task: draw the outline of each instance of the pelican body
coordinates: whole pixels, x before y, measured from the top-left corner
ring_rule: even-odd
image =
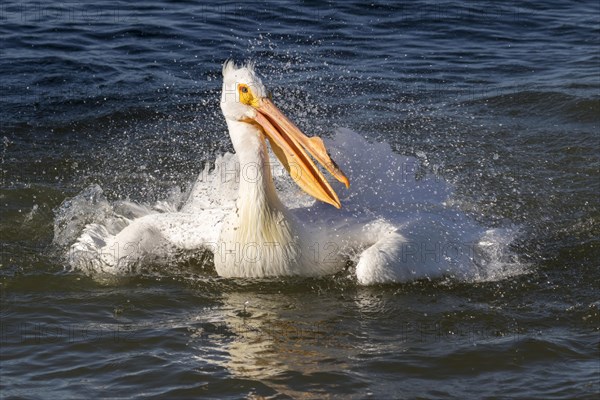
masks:
[[[235,210],[225,218],[219,238],[220,249],[215,258],[215,265],[218,275],[228,277],[256,277],[293,275],[316,276],[333,272],[337,267],[309,256],[309,234],[279,200],[272,178],[267,143],[268,139],[274,152],[299,186],[308,193],[338,208],[341,206],[337,195],[311,158],[312,155],[339,180],[348,185],[347,178],[330,158],[320,138],[308,138],[288,119],[272,103],[262,82],[251,66],[238,68],[231,61],[224,64],[223,71],[223,85],[221,108],[226,120],[230,136],[242,170],[254,170],[254,175],[244,174],[240,180],[239,190]]]
[[[387,146],[368,143],[347,131],[342,144],[350,147],[333,152],[352,172],[356,192],[347,191],[350,181],[334,161],[320,138],[307,136],[275,106],[252,64],[238,67],[231,61],[224,63],[221,106],[235,152],[217,159],[226,164],[237,156],[239,184],[229,187],[235,194],[223,199],[213,197],[228,192],[223,188],[231,182],[197,182],[185,204],[177,210],[138,212],[139,206],[129,206],[129,217],[116,213],[102,223],[89,224],[71,248],[70,261],[73,266],[90,271],[114,273],[126,273],[143,264],[168,264],[178,261],[182,255],[209,251],[213,253],[216,272],[223,277],[323,276],[337,272],[351,261],[357,266],[354,270],[359,283],[368,284],[405,281],[423,277],[429,278],[449,273],[466,275],[478,273],[472,261],[476,243],[484,235],[480,229],[454,210],[445,207],[446,185],[426,180],[409,182],[397,180],[395,184],[372,185],[390,178],[403,168],[408,158],[393,154]],[[268,146],[298,187],[317,201],[308,207],[288,209],[279,198],[271,171],[272,162]],[[473,245],[465,259],[455,260],[441,253],[431,257],[431,249],[444,248],[447,254],[453,242]],[[349,193],[345,198],[352,206],[352,211],[344,210],[334,186]],[[330,184],[318,164],[335,179]],[[424,256],[418,257],[417,249],[426,249]],[[215,166],[214,176],[219,168],[218,161]]]

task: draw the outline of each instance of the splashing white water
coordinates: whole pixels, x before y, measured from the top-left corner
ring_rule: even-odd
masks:
[[[409,281],[414,279],[447,276],[466,281],[497,280],[525,272],[525,267],[508,248],[516,235],[516,229],[485,229],[465,213],[451,205],[452,188],[440,177],[427,172],[418,159],[395,154],[386,143],[370,143],[355,132],[340,128],[334,137],[326,142],[332,156],[345,171],[351,182],[349,190],[336,182],[331,182],[343,205],[342,210],[336,210],[307,196],[296,186],[280,164],[272,156],[271,168],[279,196],[304,224],[323,224],[328,226],[330,235],[359,237],[357,242],[374,242],[370,235],[390,235],[389,243],[382,239],[379,247],[356,246],[344,255],[357,264],[356,272],[359,282],[366,284]],[[212,224],[208,234],[214,241],[220,231],[220,218],[234,208],[239,180],[245,173],[234,154],[226,154],[216,158],[212,169],[207,165],[187,192],[175,191],[170,198],[149,206],[126,201],[108,202],[98,185],[91,186],[59,206],[55,220],[55,245],[70,246],[68,262],[72,268],[90,273],[130,274],[142,272],[147,264],[173,264],[198,253],[195,249],[207,237],[194,237],[193,230],[177,232],[179,246],[173,246],[151,230],[133,232],[131,239],[152,249],[152,257],[137,256],[132,263],[126,249],[116,256],[114,237],[137,219],[150,214],[180,215],[182,219],[170,219],[170,232],[178,231],[178,224]],[[403,267],[388,268],[391,263]]]

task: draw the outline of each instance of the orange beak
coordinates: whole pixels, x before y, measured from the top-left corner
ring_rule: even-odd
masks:
[[[291,176],[301,189],[317,199],[330,204],[338,208],[342,207],[337,195],[318,167],[314,163],[310,156],[329,171],[337,180],[349,187],[349,180],[330,157],[320,137],[306,137],[295,124],[291,121],[267,98],[260,98],[255,108],[257,111],[254,119],[262,128],[270,143],[271,147],[278,158]]]

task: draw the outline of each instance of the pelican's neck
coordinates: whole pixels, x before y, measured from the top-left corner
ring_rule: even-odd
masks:
[[[215,258],[215,266],[220,276],[242,276],[255,277],[289,275],[297,274],[299,252],[296,252],[296,238],[291,217],[278,198],[275,189],[270,170],[269,157],[264,137],[257,127],[250,124],[227,120],[231,138],[239,160],[239,190],[235,212],[229,215],[223,224],[220,237],[220,253]]]
[[[223,223],[220,238],[219,252],[215,256],[215,266],[219,275],[227,277],[255,277],[297,275],[319,275],[323,273],[323,267],[307,255],[311,253],[300,250],[306,247],[307,236],[303,228],[287,210],[280,201],[277,195],[270,170],[269,157],[264,136],[259,128],[247,123],[227,120],[230,135],[239,160],[239,190],[235,212],[230,214]]]
[[[277,195],[271,173],[271,166],[264,136],[258,128],[248,123],[231,120],[227,120],[230,135],[239,160],[240,175],[239,180],[238,207],[241,213],[251,212],[255,215],[257,211],[285,210]]]

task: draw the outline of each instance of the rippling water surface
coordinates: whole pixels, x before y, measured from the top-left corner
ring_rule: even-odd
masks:
[[[62,2],[55,4],[4,1],[0,6],[0,153],[1,253],[0,398],[199,398],[326,398],[594,398],[600,391],[600,270],[600,139],[600,7],[597,1],[523,3],[452,2],[342,3],[235,2],[210,5],[193,2]],[[254,59],[281,108],[309,134],[330,135],[335,127],[348,127],[373,141],[387,142],[397,153],[418,157],[426,174],[437,173],[454,186],[453,202],[485,227],[510,229],[518,233],[511,246],[526,273],[487,281],[465,283],[450,279],[374,287],[359,287],[347,272],[325,279],[223,280],[200,261],[122,279],[92,277],[65,269],[63,243],[53,242],[54,221],[62,203],[98,184],[108,200],[128,199],[148,204],[186,190],[207,160],[232,149],[219,108],[221,64],[228,58]]]

